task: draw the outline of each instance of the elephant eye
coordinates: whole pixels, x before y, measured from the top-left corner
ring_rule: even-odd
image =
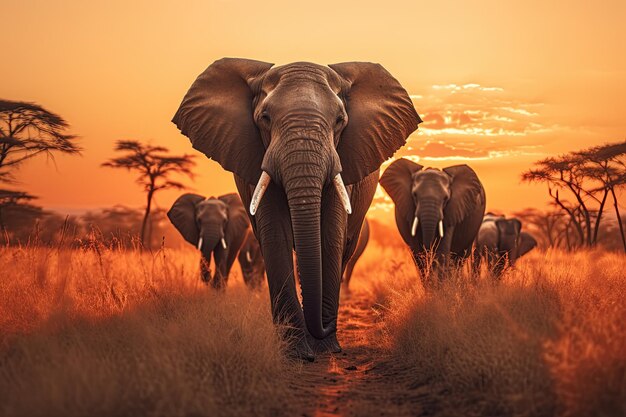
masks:
[[[337,116],[336,123],[338,125],[342,124],[345,120],[345,116],[343,114],[339,114],[341,115]]]
[[[260,120],[264,122],[265,123],[269,124],[271,120],[270,117],[269,113],[267,111],[263,111],[260,116]]]

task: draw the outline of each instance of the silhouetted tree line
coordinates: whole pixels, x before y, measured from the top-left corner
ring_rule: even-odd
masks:
[[[607,234],[611,227],[607,219],[607,204],[612,204],[612,210],[623,250],[626,251],[626,239],[624,224],[617,196],[617,189],[626,185],[626,141],[618,143],[607,144],[544,159],[535,163],[535,167],[523,173],[522,180],[528,182],[538,182],[547,184],[551,203],[555,208],[555,212],[546,214],[540,228],[545,229],[546,239],[550,246],[562,246],[563,240],[567,248],[571,249],[579,247],[593,247],[600,243],[602,234]]]
[[[79,155],[81,150],[77,143],[77,136],[66,133],[70,126],[62,117],[34,103],[0,100],[0,238],[7,244],[56,244],[64,240],[79,244],[96,241],[128,247],[134,245],[144,248],[154,248],[160,246],[164,236],[169,235],[171,243],[180,241],[161,209],[152,210],[154,196],[158,191],[169,188],[184,189],[184,185],[172,179],[171,174],[181,174],[193,177],[192,169],[195,164],[191,155],[172,156],[165,147],[148,145],[132,140],[123,140],[116,143],[115,151],[121,152],[123,156],[112,158],[101,165],[105,167],[124,168],[140,173],[136,181],[145,189],[147,200],[144,212],[122,206],[116,206],[96,212],[90,212],[80,216],[63,216],[32,204],[37,197],[21,190],[14,189],[16,185],[15,171],[26,161],[38,155],[45,155],[53,160],[55,153]]]
[[[52,246],[61,244],[65,246],[75,247],[88,246],[95,242],[116,248],[139,248],[158,249],[165,243],[170,247],[181,247],[184,242],[168,220],[164,209],[157,209],[153,211],[146,225],[147,237],[144,243],[141,242],[140,235],[144,214],[143,209],[131,208],[119,205],[78,215],[68,216],[45,210],[29,203],[22,203],[18,201],[10,204],[2,205],[4,228],[0,243],[14,245],[35,245]]]
[[[574,250],[581,247],[580,241],[568,214],[560,210],[542,210],[535,208],[528,208],[512,213],[512,215],[520,219],[523,223],[524,230],[530,232],[537,240],[540,247],[545,248],[559,248],[569,250]],[[623,251],[623,245],[619,225],[617,219],[612,216],[604,217],[599,227],[599,231],[596,245],[610,251]],[[626,216],[622,215],[621,218],[623,224],[626,220]]]

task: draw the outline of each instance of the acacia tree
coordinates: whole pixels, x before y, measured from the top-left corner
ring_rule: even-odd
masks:
[[[597,179],[602,184],[598,189],[604,190],[605,199],[608,194],[611,193],[615,213],[619,227],[620,236],[625,253],[626,251],[626,237],[616,194],[616,188],[626,185],[626,141],[618,143],[604,145],[593,147],[577,153],[588,162],[588,175]]]
[[[153,146],[130,140],[121,140],[116,142],[115,151],[125,153],[120,157],[111,159],[102,164],[103,167],[120,168],[136,171],[139,175],[136,182],[144,187],[146,193],[147,201],[141,228],[141,243],[145,245],[146,228],[150,214],[152,202],[156,192],[165,189],[185,189],[185,185],[170,178],[171,174],[183,174],[193,179],[192,169],[195,165],[193,155],[171,156],[167,148],[159,146]]]
[[[81,148],[76,144],[77,136],[65,133],[70,126],[62,117],[34,103],[0,100],[0,180],[9,181],[14,180],[14,169],[27,160],[40,154],[44,154],[54,159],[54,152],[69,154],[80,154]]]
[[[626,239],[619,211],[619,206],[614,188],[626,184],[626,142],[589,148],[556,157],[546,158],[535,163],[535,168],[528,170],[522,174],[522,180],[529,182],[542,182],[548,184],[548,192],[553,201],[554,205],[568,215],[569,219],[566,234],[568,245],[572,245],[569,234],[569,228],[574,227],[580,245],[593,246],[597,243],[602,217],[609,194],[613,197],[615,211],[620,227],[622,242],[626,251]],[[572,200],[563,197],[563,193],[567,194]]]

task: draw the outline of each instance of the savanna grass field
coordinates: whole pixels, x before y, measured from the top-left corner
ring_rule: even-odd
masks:
[[[283,353],[285,345],[272,321],[267,289],[249,290],[236,269],[225,292],[214,292],[198,281],[198,256],[193,250],[162,249],[152,252],[110,247],[95,241],[80,248],[24,246],[0,248],[0,416],[80,416],[131,415],[172,416],[457,415],[480,416],[623,416],[626,411],[626,283],[624,276],[625,255],[596,251],[533,251],[496,283],[485,269],[477,279],[464,270],[449,273],[444,284],[425,292],[408,253],[401,245],[382,247],[375,236],[355,270],[351,291],[342,293],[339,326],[345,353],[308,364],[288,360]]]

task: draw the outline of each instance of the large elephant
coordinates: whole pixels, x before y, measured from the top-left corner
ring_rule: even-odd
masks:
[[[423,279],[427,278],[429,251],[434,250],[436,265],[441,265],[448,261],[459,264],[471,254],[472,245],[477,234],[485,211],[485,191],[476,173],[468,165],[458,165],[445,168],[441,170],[431,168],[423,169],[423,166],[406,159],[402,158],[393,162],[385,171],[380,180],[382,186],[395,203],[395,217],[398,229],[403,239],[410,248],[414,259]]]
[[[249,231],[238,255],[238,260],[241,267],[244,282],[251,288],[257,288],[261,286],[265,276],[265,266],[259,243],[253,233]]]
[[[486,262],[488,267],[495,277],[499,277],[507,266],[513,266],[518,258],[533,249],[537,243],[535,239],[529,234],[521,231],[522,225],[521,221],[515,218],[509,218],[491,213],[487,213],[484,217],[476,241],[476,254],[474,258],[475,268],[478,271],[481,262]]]
[[[406,91],[383,67],[377,64],[357,62],[334,64],[329,66],[300,62],[275,67],[271,64],[247,59],[225,58],[213,63],[197,78],[184,98],[173,120],[182,133],[189,137],[194,147],[233,173],[240,196],[249,210],[252,226],[264,257],[274,321],[286,324],[292,355],[313,361],[315,352],[341,351],[336,335],[340,283],[343,271],[356,245],[360,228],[375,191],[380,165],[405,143],[407,138],[421,122]],[[292,254],[295,247],[302,294],[302,306],[296,294]]]
[[[227,282],[230,270],[249,228],[249,221],[244,207],[238,195],[234,193],[227,194],[217,198],[213,197],[207,198],[197,194],[186,193],[177,199],[167,214],[170,220],[187,242],[197,247],[202,254],[201,265],[201,278],[207,285],[210,281],[215,288],[223,288]],[[211,281],[211,255],[215,262],[215,273]]]
[[[354,252],[348,263],[344,274],[343,281],[346,290],[349,290],[349,285],[353,270],[356,264],[363,253],[369,241],[370,231],[369,222],[365,218],[360,234],[358,238],[358,242]]]

